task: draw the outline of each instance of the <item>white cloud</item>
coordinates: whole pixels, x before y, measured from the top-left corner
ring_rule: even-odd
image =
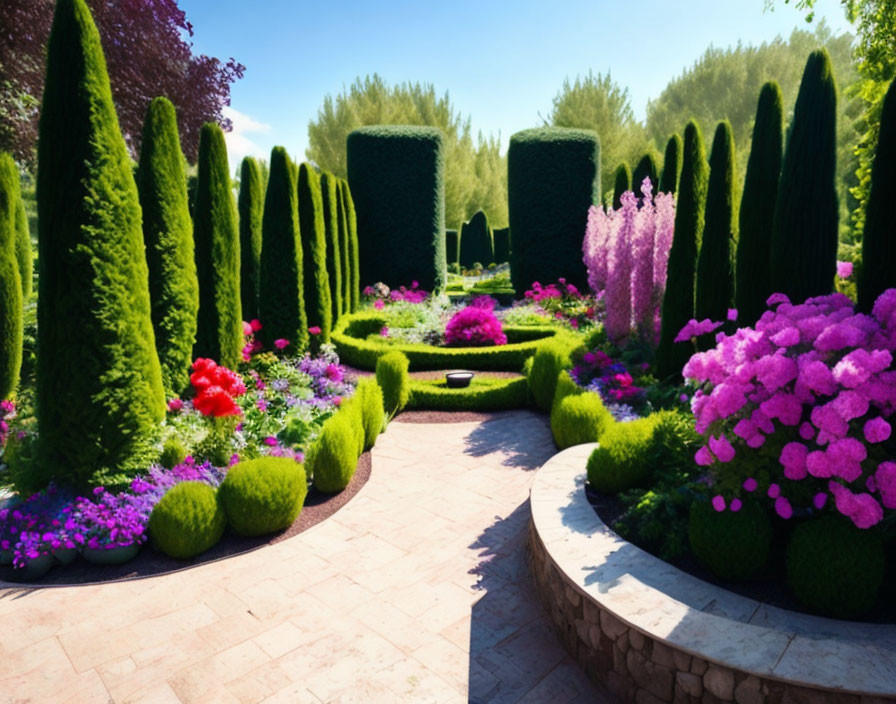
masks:
[[[265,134],[271,132],[271,126],[260,122],[249,116],[229,106],[225,106],[222,111],[223,116],[231,120],[232,124],[232,130],[225,133],[225,139],[228,151],[228,156],[231,169],[237,169],[241,160],[246,156],[252,156],[267,158],[267,150],[255,142],[247,134]]]

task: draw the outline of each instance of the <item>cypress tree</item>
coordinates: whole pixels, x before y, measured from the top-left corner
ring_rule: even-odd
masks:
[[[261,339],[269,349],[277,339],[288,339],[292,349],[303,350],[308,344],[307,320],[303,284],[303,254],[299,232],[298,193],[295,171],[284,147],[274,147],[271,154],[268,181],[263,210],[259,289],[259,312],[262,325]]]
[[[896,258],[896,160],[896,79],[890,85],[882,106],[880,129],[875,157],[872,167],[870,191],[867,204],[862,249],[862,266],[858,279],[858,308],[864,312],[870,312],[877,297],[887,288],[896,288],[896,270],[893,265]]]
[[[36,399],[41,465],[52,478],[82,487],[93,482],[113,483],[146,465],[151,453],[150,439],[165,413],[165,398],[151,319],[147,264],[144,249],[139,198],[127,149],[118,125],[100,38],[84,0],[58,0],[47,50],[47,64],[38,140],[39,289]]]
[[[685,128],[683,151],[683,164],[679,186],[673,240],[669,256],[666,289],[662,304],[661,337],[656,355],[657,367],[660,378],[680,377],[681,371],[693,352],[693,346],[689,343],[675,343],[674,339],[682,328],[694,317],[695,309],[694,295],[696,262],[703,232],[707,187],[707,166],[703,141],[699,126],[692,119]]]
[[[360,305],[360,274],[359,251],[357,221],[355,208],[348,182],[341,179],[341,195],[346,216],[347,228],[347,240],[350,278],[349,279],[349,294],[351,303],[350,308],[351,312],[356,312]]]
[[[17,258],[17,221],[19,205],[21,201],[18,170],[11,156],[4,152],[0,152],[0,400],[12,397],[18,383],[22,360],[23,328],[23,308],[22,289]]]
[[[236,220],[236,211],[231,187],[226,148],[223,132],[217,124],[207,123],[202,126],[200,134],[194,234],[199,292],[198,323],[194,356],[210,358],[227,367],[235,368],[241,358],[242,338],[242,319],[239,276],[240,268],[239,236]]]
[[[710,169],[707,192],[704,230],[697,264],[696,283],[695,318],[701,320],[708,318],[715,321],[727,321],[727,312],[734,300],[734,274],[733,259],[736,247],[737,233],[735,195],[735,154],[732,129],[729,121],[725,120],[718,124],[714,137],[709,165]],[[698,342],[701,349],[708,349],[714,345],[714,335],[705,335]]]
[[[663,170],[658,190],[667,193],[676,193],[678,189],[678,184],[682,166],[683,153],[681,137],[675,132],[668,140],[665,150]]]
[[[337,203],[338,199],[338,187],[336,177],[332,174],[322,171],[320,179],[323,202],[323,213],[326,235],[326,257],[332,307],[332,317],[334,324],[343,313],[342,261],[340,248],[339,211]]]
[[[303,251],[305,304],[309,327],[319,327],[321,331],[317,339],[321,342],[329,342],[332,323],[332,305],[326,256],[327,246],[320,178],[309,164],[304,163],[299,167],[298,178],[298,203],[300,230]]]
[[[259,272],[262,243],[262,218],[264,206],[264,186],[260,169],[256,159],[246,156],[241,163],[240,178],[240,188],[238,200],[240,250],[240,284],[242,316],[248,321],[259,317]]]
[[[337,211],[339,231],[339,238],[341,257],[341,270],[343,314],[351,313],[351,255],[349,245],[349,227],[345,201],[343,195],[343,179],[336,178],[337,194]]]
[[[183,156],[180,145],[175,109],[168,99],[160,97],[151,102],[144,125],[137,181],[143,217],[143,232],[149,276],[151,315],[164,386],[167,394],[177,396],[188,385],[192,351],[196,333],[199,298],[193,240],[193,225],[189,214]]]
[[[632,180],[632,189],[637,197],[641,198],[641,188],[644,178],[649,178],[654,192],[657,193],[658,179],[658,169],[653,154],[647,152],[640,160],[633,171]]]
[[[793,303],[800,303],[810,297],[827,294],[833,290],[838,242],[838,198],[836,186],[836,88],[828,52],[822,49],[813,52],[808,59],[802,79],[786,144],[775,210],[771,248],[771,285],[773,292],[785,293]]]
[[[623,162],[616,168],[614,183],[613,208],[615,210],[621,208],[621,197],[626,191],[631,190],[631,172],[627,162]]]
[[[781,168],[783,143],[783,112],[781,90],[776,81],[765,83],[760,93],[752,138],[752,145],[747,167],[739,215],[739,234],[735,271],[736,275],[735,300],[740,325],[752,326],[766,309],[766,301],[772,292],[770,281],[770,243]]]
[[[485,213],[480,209],[471,217],[470,221],[463,223],[459,237],[460,245],[460,262],[463,267],[470,268],[476,263],[487,266],[495,261],[493,237]]]
[[[20,276],[23,302],[27,302],[32,293],[33,275],[33,257],[30,230],[24,202],[21,196],[21,189],[17,170],[14,185],[15,192],[14,196],[16,204],[16,234],[15,247],[18,269]]]

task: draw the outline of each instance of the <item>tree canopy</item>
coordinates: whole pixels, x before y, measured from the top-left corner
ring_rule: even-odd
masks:
[[[177,108],[181,144],[188,159],[195,163],[201,124],[210,121],[218,122],[226,131],[231,125],[220,111],[229,101],[231,83],[242,77],[245,68],[232,58],[225,62],[213,57],[193,54],[189,38],[194,30],[175,0],[143,0],[139,2],[107,2],[103,0],[87,0],[100,34],[110,79],[113,97],[122,132],[132,157],[139,153],[143,121],[152,98],[166,96]],[[2,0],[0,7],[0,86],[0,150],[8,150],[21,163],[33,165],[40,104],[44,81],[46,48],[53,16],[54,0]]]

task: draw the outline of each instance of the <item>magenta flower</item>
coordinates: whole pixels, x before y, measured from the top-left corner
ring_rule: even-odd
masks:
[[[179,398],[174,398],[168,401],[167,407],[169,411],[174,412],[180,411],[184,407],[184,402]]]
[[[692,319],[681,329],[673,342],[685,342],[695,337],[713,332],[723,324],[720,322],[714,322],[707,319],[699,321]]]
[[[288,339],[283,338],[279,338],[274,341],[274,347],[279,350],[282,350],[289,346],[290,343]]]
[[[838,277],[845,279],[850,277],[853,273],[853,262],[837,261],[836,269]]]

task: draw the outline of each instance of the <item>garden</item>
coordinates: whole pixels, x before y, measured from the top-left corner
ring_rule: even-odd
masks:
[[[722,119],[707,140],[697,119],[666,136],[664,154],[647,152],[632,172],[624,163],[612,175],[614,188],[604,193],[601,135],[589,129],[547,125],[514,133],[507,152],[506,226],[495,228],[481,208],[454,229],[445,228],[447,136],[435,126],[376,124],[353,129],[346,138],[345,178],[274,147],[268,162],[243,159],[235,193],[222,127],[211,121],[199,129],[194,168],[187,166],[174,103],[160,96],[148,104],[135,163],[119,123],[100,36],[86,0],[58,0],[48,43],[36,158],[36,237],[32,241],[19,165],[8,152],[0,157],[0,580],[39,585],[106,581],[173,571],[286,539],[337,513],[375,471],[370,454],[382,433],[403,413],[423,412],[449,423],[453,414],[527,410],[548,422],[557,451],[594,443],[579,469],[592,510],[619,538],[703,581],[790,611],[873,624],[896,624],[896,362],[896,205],[896,79],[881,94],[875,147],[869,153],[859,240],[845,247],[837,180],[837,81],[826,49],[809,53],[792,106],[774,80],[750,98],[756,110],[741,188],[733,125]]]

